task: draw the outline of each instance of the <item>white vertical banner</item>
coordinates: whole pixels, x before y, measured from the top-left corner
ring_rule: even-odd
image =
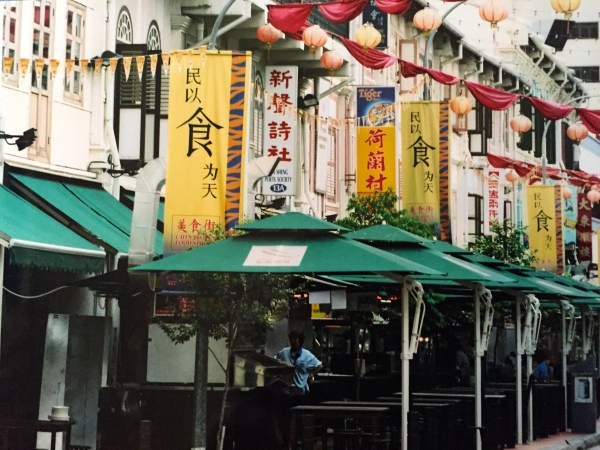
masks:
[[[296,118],[298,83],[298,66],[266,66],[266,96],[264,116],[264,155],[273,158],[279,157],[280,161],[273,175],[263,179],[263,194],[267,195],[294,196],[295,188],[296,142],[297,123]]]
[[[503,223],[504,216],[503,187],[500,181],[501,169],[491,169],[487,168],[485,172],[484,203],[484,233],[489,234],[491,225],[495,222]]]
[[[330,99],[328,97],[321,100],[318,107],[319,114],[318,117],[318,137],[316,153],[316,163],[315,190],[317,193],[326,194],[327,188],[328,163],[331,149],[331,144],[328,130],[329,104]]]

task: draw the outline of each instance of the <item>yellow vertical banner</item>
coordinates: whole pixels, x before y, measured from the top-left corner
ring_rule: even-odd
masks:
[[[401,129],[402,143],[401,147],[402,171],[402,207],[411,215],[426,223],[440,223],[440,239],[447,241],[451,240],[450,225],[450,157],[448,107],[448,103],[430,102],[411,102],[402,105],[401,114]]]
[[[527,187],[527,220],[530,250],[536,259],[533,265],[537,269],[558,273],[562,273],[563,263],[562,214],[562,200],[560,186],[540,185]],[[556,203],[561,204],[558,208]]]
[[[195,51],[190,55],[191,63],[180,70],[170,71],[170,85],[164,234],[165,238],[164,255],[176,253],[202,244],[199,232],[211,229],[218,223],[228,229],[235,227],[243,213],[243,166],[247,124],[246,107],[250,93],[251,54],[246,52],[206,52],[206,64],[202,64],[201,52]]]
[[[370,195],[377,191],[385,191],[391,188],[395,193],[397,184],[396,169],[396,133],[395,87],[384,87],[368,86],[370,87],[357,87],[357,191],[359,195]]]

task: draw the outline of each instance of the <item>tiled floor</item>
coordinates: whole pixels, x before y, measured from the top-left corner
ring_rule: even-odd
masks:
[[[516,446],[518,450],[560,450],[567,449],[570,445],[579,444],[586,438],[590,437],[592,435],[580,434],[575,434],[570,432],[566,432],[535,441],[529,444],[520,445]],[[600,420],[597,423],[597,429],[600,430]]]

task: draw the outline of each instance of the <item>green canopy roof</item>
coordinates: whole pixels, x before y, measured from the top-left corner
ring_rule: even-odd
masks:
[[[344,236],[348,238],[364,242],[386,242],[393,243],[416,244],[427,242],[431,242],[430,240],[400,229],[394,226],[383,224],[372,226],[345,234]]]
[[[255,221],[236,226],[236,229],[247,231],[336,231],[350,231],[346,228],[299,212],[289,212],[273,216],[266,219]]]
[[[134,271],[182,271],[249,273],[311,273],[315,274],[393,272],[404,274],[421,274],[441,275],[437,271],[377,249],[332,233],[305,233],[253,232],[230,238],[205,246],[136,267]],[[262,220],[269,221],[276,217]]]
[[[9,247],[9,262],[16,265],[54,270],[88,273],[101,273],[104,269],[105,251],[84,239],[25,200],[0,184],[0,241],[4,241],[4,245]]]

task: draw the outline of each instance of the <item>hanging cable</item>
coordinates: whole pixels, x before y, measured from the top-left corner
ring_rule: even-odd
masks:
[[[51,294],[64,289],[72,287],[76,287],[77,286],[69,285],[65,285],[67,286],[62,286],[54,289],[45,293],[40,294],[31,296],[27,296],[15,293],[5,287],[3,287],[4,290],[10,294],[23,299],[31,299],[40,298]]]

